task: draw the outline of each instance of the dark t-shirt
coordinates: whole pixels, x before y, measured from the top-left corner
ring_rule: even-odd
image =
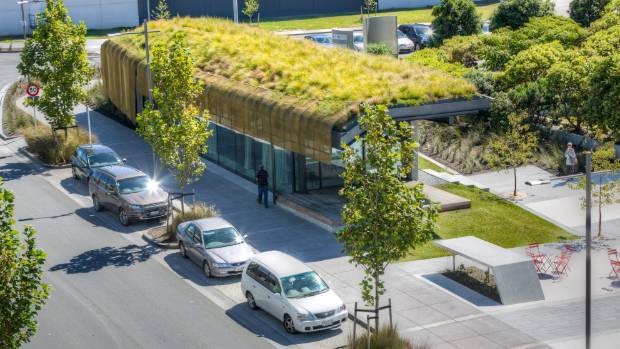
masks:
[[[266,170],[263,169],[258,171],[256,177],[258,186],[259,185],[268,185],[268,174]]]

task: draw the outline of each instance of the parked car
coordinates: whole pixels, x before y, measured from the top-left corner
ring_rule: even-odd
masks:
[[[313,41],[318,44],[328,47],[333,47],[333,42],[331,34],[313,34],[311,35],[307,35],[303,38]]]
[[[491,34],[490,27],[490,20],[484,20],[482,24],[482,34],[486,35],[490,35]]]
[[[240,234],[235,227],[225,220],[218,217],[212,217],[181,223],[177,228],[177,236],[180,252],[184,258],[189,258],[201,266],[205,275],[210,278],[215,276],[222,277],[240,275],[254,253],[252,249],[245,241],[245,237]]]
[[[398,30],[397,31],[397,36],[398,52],[401,53],[409,53],[414,51],[415,50],[415,46],[414,42],[407,37],[402,31]]]
[[[125,163],[125,159],[123,159],[113,150],[105,145],[97,144],[85,144],[77,147],[71,158],[71,162],[72,174],[74,178],[79,179],[84,178],[88,180],[94,169],[110,165],[117,165]]]
[[[398,29],[404,33],[414,44],[416,50],[421,49],[427,46],[433,34],[432,28],[430,24],[422,23],[416,23],[414,24],[402,24],[398,26]]]
[[[262,309],[281,321],[286,331],[290,333],[301,332],[311,332],[336,328],[347,320],[347,311],[343,302],[339,297],[316,272],[295,258],[278,251],[270,251],[254,255],[250,260],[242,275],[241,284],[242,291],[246,298],[248,306],[252,309]]]
[[[99,212],[105,208],[118,213],[121,225],[129,225],[132,221],[156,219],[166,217],[169,211],[167,193],[154,181],[142,172],[132,167],[123,165],[112,165],[95,169],[89,180],[89,192],[93,201],[94,209]]]
[[[362,33],[356,32],[353,37],[353,42],[354,50],[360,52],[364,52],[364,38]]]

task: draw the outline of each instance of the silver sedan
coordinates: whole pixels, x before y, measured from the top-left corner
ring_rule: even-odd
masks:
[[[245,241],[244,237],[227,221],[219,217],[213,217],[180,223],[177,229],[177,238],[179,245],[180,252],[185,258],[189,258],[202,267],[204,274],[208,277],[222,277],[240,275],[248,261],[254,253],[252,249]]]

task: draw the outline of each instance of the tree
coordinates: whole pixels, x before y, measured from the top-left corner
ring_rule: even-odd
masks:
[[[156,20],[164,20],[169,19],[171,18],[171,14],[166,0],[159,0],[156,6],[152,11],[152,17]]]
[[[412,171],[413,154],[417,145],[414,141],[411,127],[406,123],[397,123],[388,115],[386,106],[364,106],[364,111],[358,121],[361,129],[366,132],[365,141],[366,155],[362,156],[349,146],[344,145],[343,160],[345,164],[345,169],[342,175],[344,183],[341,193],[347,200],[342,212],[344,227],[337,235],[338,240],[343,244],[345,252],[351,256],[351,262],[364,268],[365,277],[360,284],[364,301],[377,310],[380,304],[380,296],[386,291],[381,278],[389,263],[404,257],[411,249],[431,239],[433,233],[436,210],[432,207],[425,206],[426,199],[422,191],[422,184],[409,186],[401,181]],[[375,319],[375,328],[378,328],[379,319]]]
[[[138,132],[151,146],[166,167],[175,171],[178,187],[183,188],[204,172],[205,166],[201,159],[200,154],[206,153],[207,141],[212,132],[208,129],[209,117],[208,111],[200,111],[196,105],[197,99],[203,91],[203,85],[194,78],[194,64],[189,52],[185,47],[185,35],[182,31],[174,35],[169,48],[160,43],[156,45],[153,51],[152,68],[154,86],[153,93],[155,105],[148,103],[142,113],[137,116]]]
[[[620,139],[620,54],[616,54],[612,56],[603,58],[596,62],[589,78],[589,88],[590,92],[586,107],[596,125],[607,131],[616,139]]]
[[[580,24],[585,27],[589,27],[591,23],[595,21],[600,18],[603,14],[605,7],[609,2],[609,0],[572,0],[569,5],[569,9],[570,17],[576,22]]]
[[[378,9],[378,1],[376,0],[364,0],[364,7],[367,11],[367,14],[369,14],[372,12],[376,13]]]
[[[43,13],[37,16],[37,26],[31,38],[26,41],[18,67],[19,73],[33,80],[38,81],[42,84],[43,94],[36,102],[37,108],[44,113],[50,125],[55,128],[65,127],[75,123],[73,110],[74,106],[85,99],[86,95],[85,87],[93,75],[94,70],[89,64],[85,47],[86,41],[86,28],[84,23],[74,24],[69,16],[62,0],[49,0]]]
[[[526,23],[532,17],[552,16],[554,12],[554,3],[550,0],[507,0],[502,2],[501,2],[492,15],[490,26],[492,30],[504,27],[509,27],[513,29],[517,29]]]
[[[249,19],[251,24],[253,16],[259,11],[259,5],[260,7],[258,0],[245,0],[245,2],[244,7],[242,11],[244,15],[246,15]]]
[[[592,203],[598,207],[598,232],[597,237],[602,239],[602,210],[604,206],[610,205],[616,203],[620,203],[620,181],[616,178],[620,165],[620,160],[616,159],[615,149],[612,142],[595,150],[592,154],[592,171],[609,171],[592,177]],[[574,189],[584,190],[586,186],[586,182],[583,176],[580,181],[571,187]],[[585,208],[585,198],[581,198],[581,206]]]
[[[0,348],[7,349],[16,349],[27,343],[37,330],[37,315],[48,297],[48,285],[43,282],[43,266],[47,255],[40,249],[36,248],[35,237],[36,231],[31,227],[26,227],[23,232],[23,236],[13,227],[16,222],[13,218],[14,210],[14,194],[3,187],[2,179],[0,176],[0,266],[0,318]]]
[[[458,35],[470,35],[480,33],[482,25],[479,12],[478,14],[475,4],[470,0],[442,0],[440,4],[433,7],[432,13],[435,18],[432,23],[434,34],[433,39],[440,43],[445,39]]]
[[[513,169],[514,184],[513,197],[517,198],[517,167],[523,165],[530,159],[538,145],[538,136],[530,130],[529,124],[525,123],[525,116],[514,114],[508,115],[508,122],[506,130],[503,134],[494,137],[489,144],[488,150],[484,157],[490,168],[500,169],[511,168]]]

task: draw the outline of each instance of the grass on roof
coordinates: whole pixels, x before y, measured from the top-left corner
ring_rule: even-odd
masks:
[[[485,191],[456,184],[444,184],[436,187],[438,188],[471,200],[472,207],[467,209],[440,213],[437,224],[437,239],[446,239],[472,235],[502,247],[509,248],[523,246],[533,242],[545,243],[558,241],[564,239],[576,239],[574,235],[534,214],[504,199]],[[450,255],[446,251],[437,247],[430,242],[412,251],[403,261],[426,259]]]
[[[374,103],[418,105],[438,99],[471,96],[475,90],[473,86],[463,79],[456,78],[413,62],[358,53],[346,49],[321,47],[308,40],[284,37],[250,25],[236,25],[230,21],[210,18],[174,18],[167,21],[153,21],[150,26],[162,32],[150,35],[150,40],[155,43],[169,40],[178,30],[187,32],[189,50],[193,56],[198,69],[249,85],[265,88],[315,104],[323,111],[329,114],[364,101]],[[142,49],[144,40],[141,35],[128,35],[113,39],[123,44]]]
[[[260,26],[265,29],[278,31],[285,30],[303,29],[307,30],[324,29],[329,29],[339,27],[361,27],[362,24],[359,13],[351,14],[302,18],[280,19],[261,21]],[[380,11],[378,15],[385,16],[398,16],[398,23],[430,23],[434,19],[431,6],[424,8],[418,8],[393,11]],[[483,19],[490,18],[493,12],[498,5],[498,2],[487,1],[476,5]]]

